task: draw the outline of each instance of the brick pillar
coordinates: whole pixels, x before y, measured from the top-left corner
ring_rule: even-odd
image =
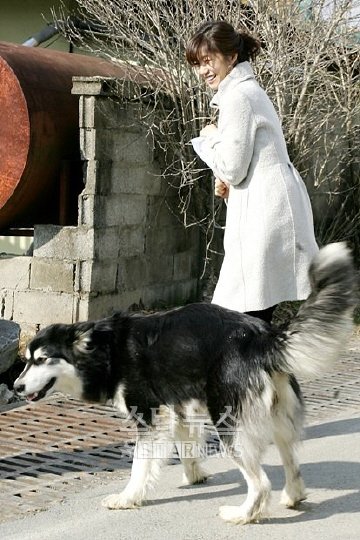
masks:
[[[112,81],[107,78],[74,78],[73,93],[79,95],[81,153],[85,164],[85,187],[79,199],[79,227],[93,229],[93,258],[78,261],[77,270],[78,282],[78,318],[82,319],[99,317],[116,309],[127,308],[133,304],[151,308],[182,304],[197,298],[198,285],[199,237],[195,230],[187,231],[169,210],[165,196],[167,186],[160,176],[160,165],[154,158],[153,150],[137,118],[136,106],[125,99],[119,101],[112,94]]]

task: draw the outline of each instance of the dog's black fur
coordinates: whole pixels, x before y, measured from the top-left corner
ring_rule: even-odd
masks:
[[[158,427],[152,424],[153,410],[160,410],[169,424],[170,416],[163,411],[171,409],[175,412],[175,438],[184,439],[185,408],[190,403],[199,404],[206,408],[230,455],[235,460],[251,488],[243,507],[222,507],[221,516],[228,521],[245,523],[259,519],[266,509],[270,491],[269,481],[260,466],[261,454],[271,436],[276,443],[282,456],[286,473],[286,484],[283,496],[285,504],[292,507],[304,498],[304,489],[294,451],[301,430],[302,404],[301,392],[295,375],[315,374],[337,355],[343,346],[351,324],[351,310],[353,303],[354,272],[348,251],[342,244],[323,249],[314,261],[310,273],[313,292],[287,330],[282,331],[258,319],[213,305],[199,303],[166,312],[147,315],[118,313],[106,319],[69,325],[54,325],[40,331],[27,348],[28,365],[15,384],[18,392],[35,400],[42,396],[40,386],[52,384],[51,391],[67,389],[61,386],[62,368],[66,371],[67,382],[73,377],[77,382],[76,397],[93,402],[115,401],[120,388],[122,406],[128,411],[135,409],[148,426],[148,437],[159,440]],[[148,466],[141,459],[133,462],[137,473],[122,494],[109,497],[104,504],[110,508],[128,508],[140,504],[145,497],[147,488],[156,473],[158,461],[150,452]],[[183,460],[188,481],[193,483],[205,479],[195,459]],[[225,410],[232,412],[223,421]],[[139,435],[138,445],[140,449],[143,435]],[[234,449],[240,445],[240,456]]]
[[[91,402],[104,402],[113,398],[120,380],[126,387],[125,400],[128,406],[135,406],[148,419],[150,408],[158,408],[161,404],[180,405],[184,400],[201,399],[209,404],[217,402],[220,411],[226,405],[241,406],[241,400],[252,386],[259,393],[263,390],[254,376],[263,370],[270,374],[279,368],[280,332],[259,319],[225,309],[215,305],[198,303],[170,311],[148,315],[130,314],[119,312],[106,319],[72,325],[53,325],[39,332],[29,345],[30,354],[38,348],[46,346],[48,357],[62,358],[75,366],[83,382],[83,400]],[[236,384],[236,392],[232,394],[229,387],[226,397],[220,389],[223,385]],[[89,337],[78,347],[73,345],[89,332]],[[228,402],[231,393],[232,404]]]

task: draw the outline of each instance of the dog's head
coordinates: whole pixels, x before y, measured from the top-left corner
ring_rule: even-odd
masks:
[[[106,392],[106,386],[110,365],[109,345],[111,328],[107,321],[98,321],[70,325],[54,324],[40,331],[28,344],[25,355],[27,365],[14,384],[14,389],[19,396],[24,397],[29,401],[37,401],[56,392],[68,394],[77,399],[85,399],[91,401],[102,401]]]

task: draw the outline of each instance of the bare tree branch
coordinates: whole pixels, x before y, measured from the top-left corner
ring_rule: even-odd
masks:
[[[208,19],[226,19],[238,28],[246,28],[260,36],[264,49],[254,65],[258,79],[272,99],[281,119],[292,159],[307,183],[315,210],[319,243],[347,238],[360,243],[356,224],[359,214],[359,174],[358,151],[360,107],[359,70],[360,0],[312,0],[310,11],[305,11],[301,0],[249,0],[242,2],[233,0],[78,0],[78,11],[68,14],[64,8],[53,14],[63,34],[77,46],[115,62],[140,67],[149,84],[138,89],[138,97],[140,120],[154,142],[162,150],[166,164],[163,174],[164,181],[178,191],[178,211],[186,227],[197,224],[204,233],[207,246],[206,261],[210,260],[219,209],[214,203],[209,171],[199,163],[189,142],[210,119],[209,95],[185,60],[184,52],[186,44],[196,27]]]

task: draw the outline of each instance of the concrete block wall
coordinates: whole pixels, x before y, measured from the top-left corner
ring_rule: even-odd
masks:
[[[56,322],[68,323],[106,316],[117,309],[127,309],[132,306],[141,306],[147,309],[163,308],[196,300],[198,295],[199,245],[198,232],[193,228],[186,231],[169,208],[176,205],[176,192],[169,195],[166,185],[160,177],[160,165],[154,157],[154,152],[137,120],[136,106],[124,99],[119,102],[112,95],[109,80],[94,78],[74,78],[73,93],[79,95],[79,119],[81,150],[84,164],[84,189],[78,198],[78,226],[64,226],[45,225],[35,226],[33,256],[0,258],[0,285],[1,317],[18,322],[27,334],[34,333],[38,328]]]

